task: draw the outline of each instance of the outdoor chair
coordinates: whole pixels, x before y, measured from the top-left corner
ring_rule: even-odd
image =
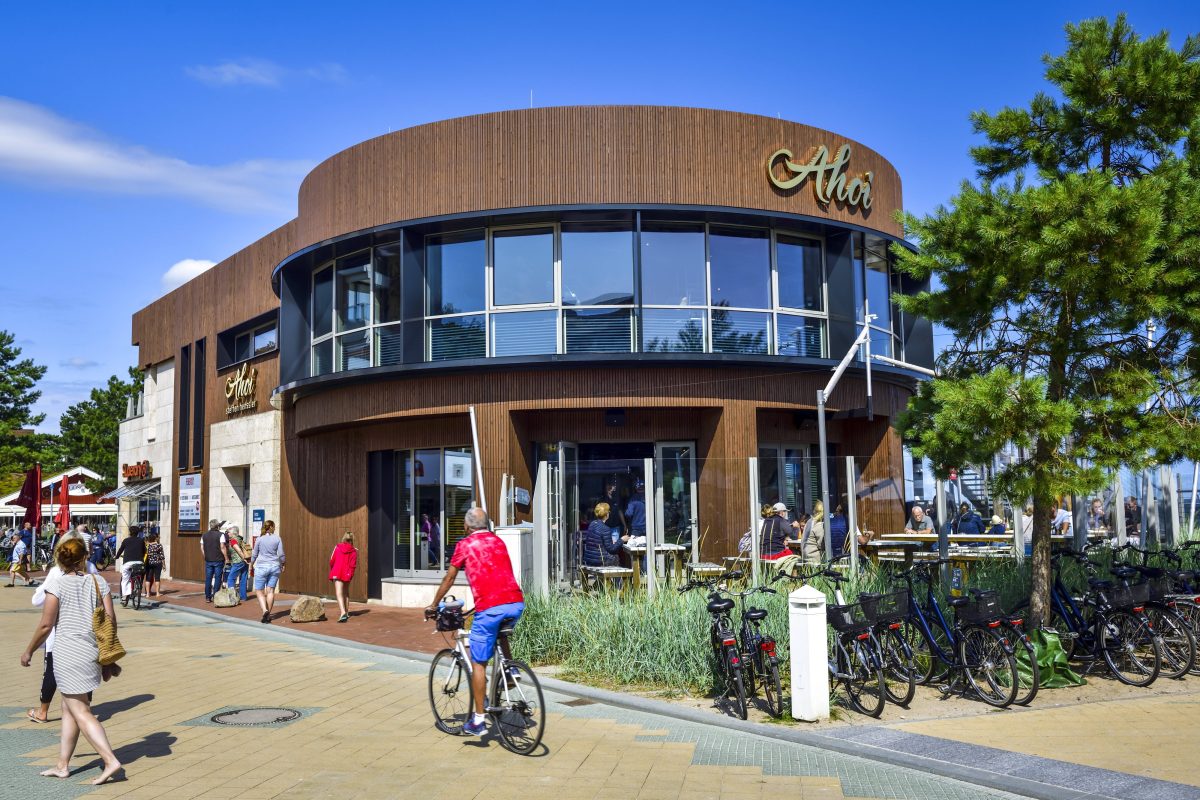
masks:
[[[626,595],[632,582],[633,569],[617,566],[580,566],[580,581],[585,592],[618,590],[622,596]]]
[[[717,577],[725,572],[725,568],[722,565],[710,562],[693,562],[685,564],[686,580],[689,582],[698,579],[707,579]]]

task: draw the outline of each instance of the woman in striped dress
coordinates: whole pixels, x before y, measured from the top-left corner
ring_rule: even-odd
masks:
[[[96,785],[105,783],[118,774],[122,767],[110,745],[103,727],[92,711],[89,696],[101,683],[101,667],[98,661],[98,647],[92,624],[93,609],[102,602],[106,613],[115,619],[109,584],[87,573],[85,566],[88,554],[86,544],[77,538],[61,542],[56,552],[56,560],[63,573],[46,592],[42,618],[28,647],[21,657],[21,666],[30,667],[34,651],[46,640],[51,631],[55,632],[53,670],[62,699],[62,727],[59,758],[56,766],[41,773],[45,777],[69,778],[71,760],[81,731],[103,760],[104,770],[92,783]]]

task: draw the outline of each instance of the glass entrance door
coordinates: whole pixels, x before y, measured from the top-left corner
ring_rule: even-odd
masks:
[[[559,538],[556,549],[556,565],[558,581],[566,585],[571,585],[575,579],[578,567],[580,530],[580,509],[579,486],[578,445],[572,442],[559,442],[558,447],[559,497],[560,501],[559,514],[560,521]]]
[[[656,486],[662,489],[662,502],[655,509],[658,530],[664,542],[682,545],[691,549],[691,561],[698,561],[699,554],[695,451],[694,442],[660,442],[655,445]]]

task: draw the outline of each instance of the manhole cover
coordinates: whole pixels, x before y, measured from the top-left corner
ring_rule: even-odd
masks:
[[[247,708],[223,712],[211,717],[211,721],[218,724],[234,726],[267,726],[281,724],[293,721],[302,716],[300,711],[284,708]]]

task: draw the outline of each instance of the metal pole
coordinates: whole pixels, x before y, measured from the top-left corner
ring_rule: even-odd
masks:
[[[823,519],[823,523],[827,546],[827,559],[831,551],[828,535],[830,519],[829,498],[829,485],[826,424],[825,417],[825,390],[817,390],[818,428],[819,432],[820,484]]]
[[[937,513],[937,530],[939,558],[943,559],[948,557],[949,540],[948,540],[946,515],[947,511],[945,487],[945,480],[935,479],[935,502]],[[948,573],[944,564],[941,570],[943,583],[948,580]]]
[[[758,459],[757,457],[748,457],[749,486],[749,513],[751,537],[751,545],[752,587],[760,584],[761,523],[759,512],[760,505]]]
[[[475,407],[471,404],[469,411],[474,451],[474,460],[476,468],[477,477],[480,501],[479,507],[483,509],[486,514],[488,508],[486,498],[486,493],[484,485],[484,478],[482,466],[482,454],[479,443],[478,430],[476,418]]]
[[[1127,540],[1127,532],[1125,522],[1123,485],[1119,468],[1114,474],[1113,513],[1113,528],[1115,532],[1118,546],[1123,546]]]
[[[1013,504],[1013,521],[1014,525],[1013,536],[1014,558],[1019,563],[1023,561],[1024,557],[1024,508],[1022,504],[1018,502]]]
[[[856,470],[853,456],[846,456],[847,492],[847,509],[848,539],[850,546],[850,572],[852,576],[857,576],[858,572],[857,512],[856,508],[857,502],[857,493],[856,489],[857,479]]]
[[[1191,499],[1189,513],[1188,538],[1195,539],[1195,526],[1197,493],[1197,480],[1200,475],[1200,468],[1194,460],[1193,465],[1193,475],[1191,493]]]
[[[646,513],[646,566],[645,573],[647,597],[652,599],[655,595],[657,588],[656,574],[657,570],[657,562],[655,548],[657,544],[659,535],[657,513]],[[647,457],[644,461],[644,487],[646,499],[655,503],[654,509],[662,507],[662,488],[655,479],[654,459]]]
[[[867,417],[869,422],[873,422],[874,418],[873,411],[872,382],[871,361],[871,343],[869,333],[869,322],[875,318],[869,312],[869,300],[864,300],[864,329],[868,334],[864,343],[865,364]]]

